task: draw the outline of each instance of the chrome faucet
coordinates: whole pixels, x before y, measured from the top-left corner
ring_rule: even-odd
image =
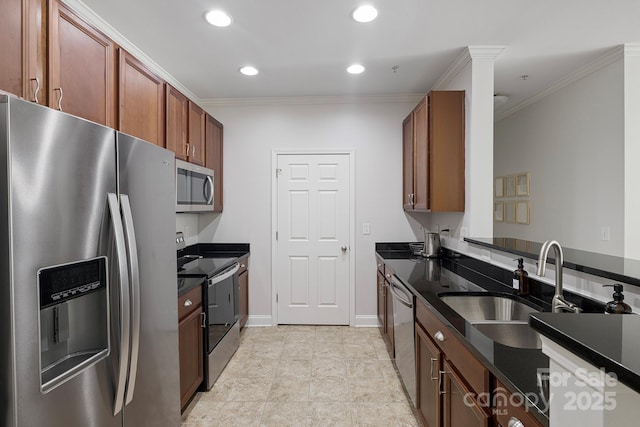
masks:
[[[537,275],[541,277],[545,275],[546,267],[546,262],[549,250],[553,247],[555,254],[555,293],[552,302],[552,310],[554,313],[567,312],[571,312],[578,313],[582,311],[578,306],[565,300],[563,296],[563,260],[564,258],[562,249],[559,243],[554,240],[547,240],[542,246],[539,257],[538,264]]]

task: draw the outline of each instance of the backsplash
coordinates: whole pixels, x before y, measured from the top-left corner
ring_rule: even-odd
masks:
[[[182,214],[178,213],[176,216],[176,232],[184,232],[185,242],[186,246],[193,245],[198,243],[198,215],[190,214]]]

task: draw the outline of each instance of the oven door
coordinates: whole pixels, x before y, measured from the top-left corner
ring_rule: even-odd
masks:
[[[239,265],[236,263],[224,271],[208,280],[207,297],[207,322],[208,336],[207,350],[210,354],[213,350],[238,320],[238,304],[236,290],[238,287],[238,275]]]

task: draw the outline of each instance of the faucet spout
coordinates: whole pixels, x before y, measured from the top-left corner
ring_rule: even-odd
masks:
[[[563,296],[563,263],[564,257],[562,249],[559,243],[554,240],[547,240],[542,246],[539,257],[538,264],[537,275],[541,277],[545,275],[547,258],[549,250],[553,247],[555,256],[555,293],[552,302],[552,309],[554,313],[564,312],[568,311],[576,313],[582,310],[574,304],[565,300]]]

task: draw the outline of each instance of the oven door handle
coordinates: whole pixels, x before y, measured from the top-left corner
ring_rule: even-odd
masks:
[[[232,268],[231,268],[227,271],[219,275],[217,275],[209,279],[209,283],[208,284],[209,286],[214,285],[227,279],[235,274],[236,274],[239,269],[239,264],[237,261]]]

